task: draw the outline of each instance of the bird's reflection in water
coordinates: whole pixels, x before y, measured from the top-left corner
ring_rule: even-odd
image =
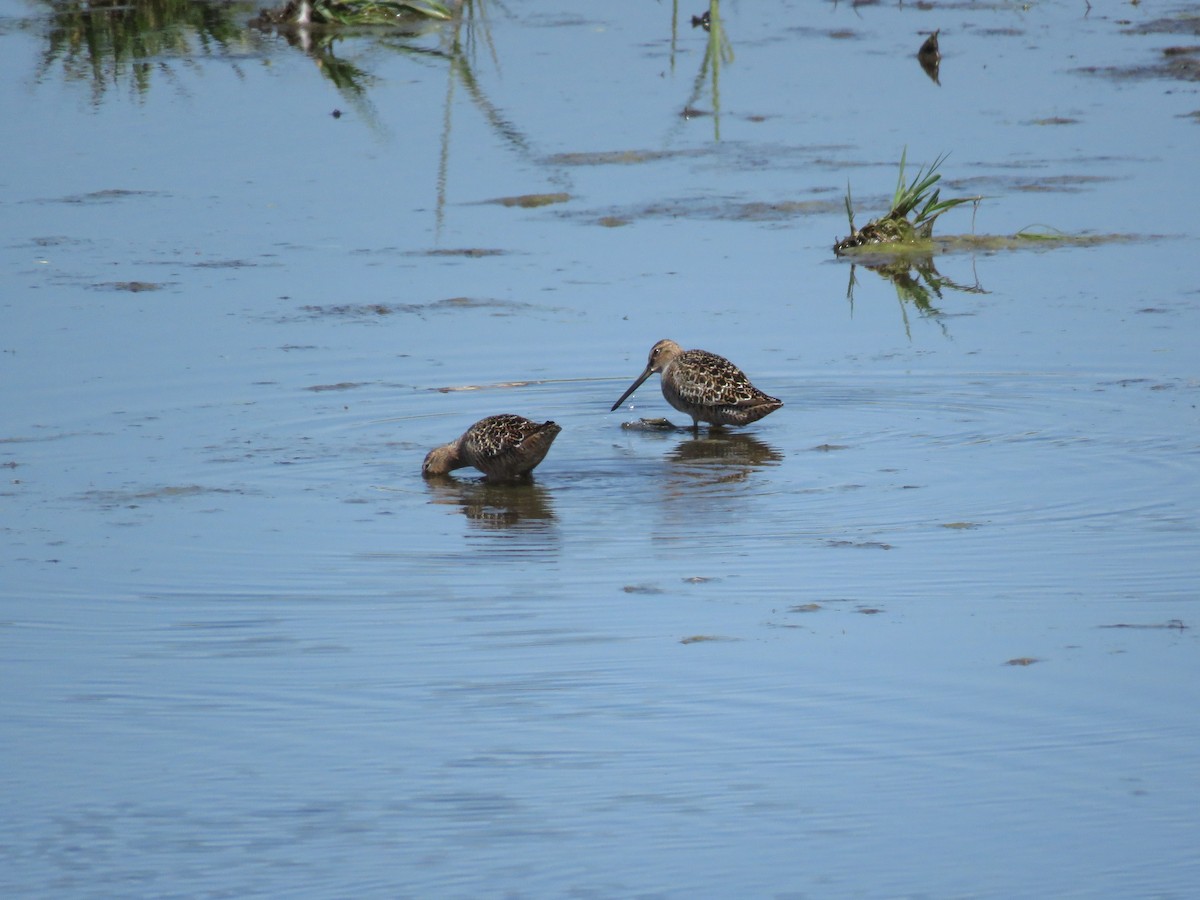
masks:
[[[940,87],[940,62],[942,58],[940,51],[938,38],[941,30],[936,30],[927,38],[918,51],[917,56],[920,66],[927,76]]]
[[[427,485],[434,503],[459,507],[471,526],[482,532],[510,533],[527,535],[553,532],[556,523],[551,493],[547,488],[532,480],[515,483],[491,483],[481,480],[464,480],[447,477],[428,481]]]
[[[755,469],[781,462],[784,455],[774,447],[750,434],[713,429],[679,442],[667,456],[670,461],[686,468],[687,473],[708,484],[745,480]]]

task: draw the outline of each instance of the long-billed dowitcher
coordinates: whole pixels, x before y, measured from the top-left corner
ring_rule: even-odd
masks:
[[[541,463],[562,428],[554,422],[537,423],[518,415],[502,414],[487,417],[475,423],[458,439],[430,451],[423,462],[422,474],[426,476],[445,475],[455,469],[471,466],[483,472],[489,480],[509,480],[527,477],[537,465]]]
[[[726,359],[714,353],[697,349],[685,350],[672,340],[659,340],[652,348],[646,368],[612,407],[613,412],[653,373],[661,372],[661,386],[664,397],[674,408],[692,417],[694,430],[702,420],[716,426],[745,425],[760,419],[782,406],[782,401],[764,393],[753,385],[742,371]]]

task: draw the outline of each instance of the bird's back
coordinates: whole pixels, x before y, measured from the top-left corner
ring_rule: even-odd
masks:
[[[498,479],[520,477],[526,475],[542,462],[562,427],[551,421],[537,423],[517,415],[504,414],[489,417],[477,423],[462,437],[462,455],[467,462],[490,477]]]
[[[694,349],[685,351],[670,363],[664,371],[662,381],[664,395],[671,405],[699,420],[718,425],[744,425],[762,418],[782,406],[783,402],[757,389],[739,368],[723,357],[707,351]]]

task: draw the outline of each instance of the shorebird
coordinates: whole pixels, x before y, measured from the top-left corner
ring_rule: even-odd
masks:
[[[455,469],[471,466],[481,471],[492,481],[521,479],[528,477],[534,468],[541,463],[562,428],[554,422],[537,423],[518,415],[502,414],[487,417],[475,423],[458,439],[430,451],[423,462],[422,473],[426,477],[445,475]]]
[[[742,371],[724,357],[699,349],[685,350],[672,340],[659,340],[652,348],[646,368],[612,407],[613,412],[653,373],[661,372],[661,386],[664,397],[674,408],[692,417],[694,431],[702,420],[714,426],[745,425],[760,419],[782,406],[782,401],[764,393],[753,385]]]

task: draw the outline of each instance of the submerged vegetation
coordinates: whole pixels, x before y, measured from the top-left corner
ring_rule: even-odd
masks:
[[[834,252],[840,255],[849,250],[868,246],[893,245],[919,250],[931,243],[934,223],[942,214],[965,203],[977,204],[983,197],[977,196],[942,200],[937,185],[942,176],[937,170],[947,156],[943,154],[927,167],[921,167],[911,181],[905,182],[906,150],[900,159],[898,180],[890,210],[883,216],[869,222],[861,229],[855,229],[854,213],[849,186],[845,197],[845,207],[849,221],[850,235],[834,244]]]

